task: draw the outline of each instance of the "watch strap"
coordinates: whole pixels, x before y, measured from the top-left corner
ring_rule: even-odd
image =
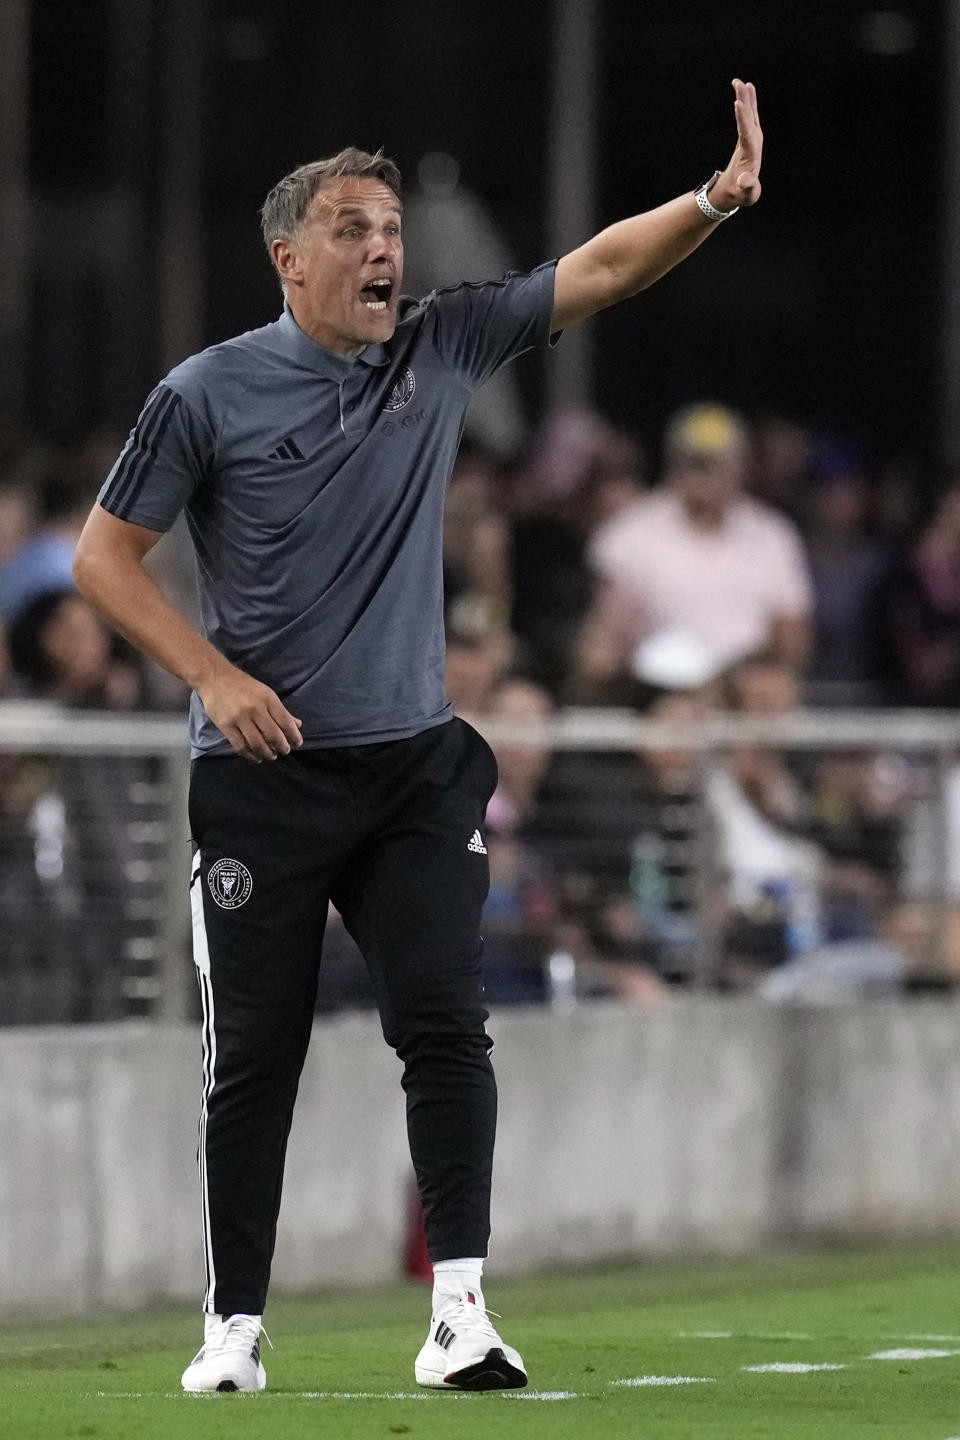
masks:
[[[699,186],[694,192],[694,198],[699,208],[705,217],[712,222],[720,222],[728,219],[737,213],[739,206],[729,211],[720,210],[711,203],[708,197],[708,192],[722,173],[717,169],[710,178]]]

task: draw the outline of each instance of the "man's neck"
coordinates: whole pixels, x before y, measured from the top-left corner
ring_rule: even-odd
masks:
[[[681,505],[685,517],[692,528],[706,532],[715,532],[722,529],[732,508],[732,502],[720,505],[697,505],[682,497]]]
[[[320,347],[346,359],[356,359],[367,347],[366,342],[358,342],[354,345],[331,343],[331,335],[328,327],[310,315],[306,309],[296,304],[288,291],[286,299],[289,310],[298,328]]]

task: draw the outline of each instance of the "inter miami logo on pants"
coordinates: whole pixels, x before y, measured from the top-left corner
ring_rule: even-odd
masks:
[[[225,909],[234,909],[242,905],[249,899],[253,885],[251,873],[244,864],[234,859],[225,858],[216,862],[211,868],[207,878],[210,892],[217,905]]]

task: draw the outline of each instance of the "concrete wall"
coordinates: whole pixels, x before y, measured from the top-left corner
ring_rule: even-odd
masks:
[[[647,1011],[603,1004],[562,1016],[538,1011],[500,1012],[491,1023],[502,1105],[495,1185],[494,1258],[500,1273],[605,1257],[747,1249],[794,1239],[960,1230],[960,1005],[939,1001],[824,1010],[776,1009],[753,1002],[680,999]],[[198,1037],[188,1030],[133,1025],[87,1030],[0,1030],[0,1312],[65,1312],[102,1304],[135,1306],[160,1297],[198,1299],[202,1273],[194,1157],[200,1072]],[[289,1156],[274,1275],[274,1287],[290,1289],[379,1280],[399,1267],[409,1180],[398,1063],[370,1017],[346,1017],[318,1026],[302,1082]]]

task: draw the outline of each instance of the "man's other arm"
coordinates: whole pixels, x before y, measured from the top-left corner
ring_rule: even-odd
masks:
[[[559,260],[556,273],[552,329],[561,330],[607,307],[645,290],[696,249],[721,222],[708,219],[701,211],[691,191],[655,209],[614,224]],[[737,144],[729,163],[709,191],[710,204],[724,211],[755,205],[761,190],[759,178],[762,142],[754,85],[734,79]]]
[[[197,691],[209,716],[237,752],[253,762],[275,758],[301,745],[300,725],[270,688],[231,664],[215,647],[200,635],[168,601],[141,562],[161,537],[159,532],[116,517],[98,504],[93,508],[78,542],[73,571],[78,590],[135,646]]]
[[[769,648],[774,655],[801,675],[810,659],[813,643],[813,628],[809,613],[781,613],[773,618],[770,629]]]

